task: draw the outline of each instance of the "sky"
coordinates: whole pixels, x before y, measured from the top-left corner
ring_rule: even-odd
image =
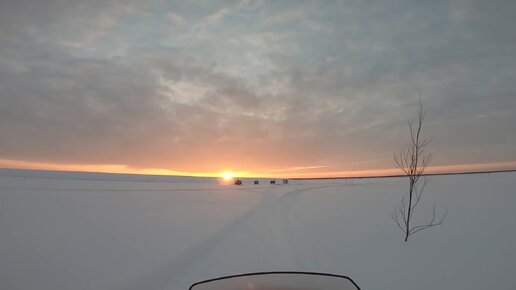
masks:
[[[267,1],[189,0],[185,1],[87,0],[0,0],[0,167],[117,172],[210,175],[231,171],[241,175],[272,176],[330,176],[355,173],[388,172],[394,168],[393,153],[409,140],[407,121],[416,117],[419,91],[426,113],[423,134],[433,141],[427,148],[435,157],[431,165],[442,170],[516,169],[516,0],[390,1]]]

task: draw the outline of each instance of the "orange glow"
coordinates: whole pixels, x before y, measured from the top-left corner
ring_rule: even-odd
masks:
[[[248,178],[315,178],[338,177],[355,177],[395,175],[400,174],[400,170],[395,168],[388,169],[368,170],[327,170],[327,168],[320,166],[306,167],[313,170],[306,171],[295,169],[260,171],[230,171],[228,170],[216,172],[190,172],[151,168],[137,168],[125,165],[117,164],[103,164],[99,165],[87,164],[60,164],[14,160],[0,159],[0,168],[43,170],[69,171],[110,173],[131,174],[164,175],[203,177],[219,177],[222,184],[230,184],[235,177]],[[447,173],[462,172],[481,171],[512,170],[516,169],[516,161],[508,162],[468,164],[464,164],[437,166],[429,167],[426,172],[429,173]]]

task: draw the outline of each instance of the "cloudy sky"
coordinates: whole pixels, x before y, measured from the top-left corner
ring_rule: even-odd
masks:
[[[385,1],[267,1],[191,0],[187,1],[87,0],[0,0],[0,167],[64,169],[141,172],[164,170],[179,173],[213,173],[227,171],[282,175],[336,174],[343,171],[393,169],[392,153],[408,140],[407,121],[416,115],[419,90],[427,115],[423,134],[434,139],[428,149],[435,154],[433,165],[438,167],[466,164],[464,168],[516,167],[516,0]]]

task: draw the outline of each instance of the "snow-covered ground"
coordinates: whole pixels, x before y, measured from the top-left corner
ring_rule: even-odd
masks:
[[[291,270],[326,272],[351,276],[363,290],[435,290],[516,289],[516,173],[446,176],[433,177],[427,188],[415,218],[420,222],[430,215],[434,203],[438,209],[448,208],[448,215],[444,225],[417,234],[407,243],[402,242],[402,235],[389,216],[407,186],[404,178],[356,180],[352,186],[337,180],[313,181],[293,181],[288,185],[271,185],[264,182],[258,185],[222,186],[214,179],[66,173],[0,170],[0,289],[116,289],[125,290],[148,289],[186,289],[193,282],[218,276],[258,271]]]

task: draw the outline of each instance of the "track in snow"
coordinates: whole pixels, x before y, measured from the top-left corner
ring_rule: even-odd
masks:
[[[256,207],[238,217],[205,240],[193,246],[171,262],[140,278],[131,282],[130,286],[121,288],[125,290],[148,289],[186,289],[193,282],[218,276],[238,273],[264,270],[284,269],[305,269],[305,263],[296,246],[298,242],[293,239],[291,227],[291,208],[296,204],[302,193],[332,186],[326,185],[298,189],[282,193],[267,192],[251,189],[246,190],[263,195],[262,199]]]

